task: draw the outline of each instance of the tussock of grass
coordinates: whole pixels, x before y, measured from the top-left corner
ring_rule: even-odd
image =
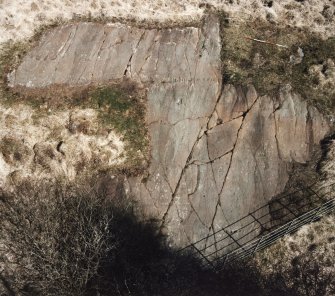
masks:
[[[5,161],[8,163],[16,164],[17,162],[21,162],[28,158],[30,152],[28,148],[21,142],[14,138],[8,136],[4,136],[0,141],[0,151]]]

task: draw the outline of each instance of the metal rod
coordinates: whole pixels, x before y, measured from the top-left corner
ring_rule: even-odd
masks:
[[[202,252],[199,251],[197,247],[193,244],[192,245],[192,246],[202,258],[206,260],[206,261],[209,265],[210,266],[214,267],[213,266],[213,265],[211,261],[207,258],[204,256],[203,256]]]

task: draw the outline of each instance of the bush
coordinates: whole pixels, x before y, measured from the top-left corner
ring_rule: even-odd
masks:
[[[204,268],[192,254],[183,254],[167,247],[165,238],[159,234],[155,221],[141,222],[134,216],[132,204],[124,198],[122,186],[110,186],[110,181],[107,187],[99,186],[99,190],[86,190],[58,183],[52,184],[21,186],[12,193],[0,193],[0,223],[1,229],[0,244],[1,248],[0,277],[4,291],[0,287],[0,295],[5,296],[21,295],[94,296],[128,295],[187,296],[229,296],[306,295],[306,288],[313,295],[331,295],[326,293],[333,290],[333,281],[329,274],[323,274],[317,264],[302,258],[292,264],[292,268],[283,273],[275,271],[266,277],[252,264],[237,264],[220,272]],[[329,281],[323,281],[325,275]]]
[[[195,285],[201,294],[214,289],[206,287],[215,273],[202,270],[196,259],[186,255],[180,255],[165,247],[165,240],[159,234],[155,221],[139,222],[133,212],[131,204],[123,199],[122,189],[112,191],[119,196],[107,197],[109,193],[99,190],[85,190],[61,184],[48,184],[40,185],[23,186],[11,193],[1,193],[0,198],[1,244],[3,248],[1,260],[2,270],[1,279],[6,291],[5,295],[72,295],[188,295]]]
[[[24,294],[45,295],[82,295],[91,281],[97,277],[100,266],[118,247],[120,240],[113,232],[118,220],[124,213],[106,200],[98,196],[96,192],[79,192],[70,187],[65,190],[62,186],[53,186],[49,187],[45,185],[37,188],[24,187],[12,194],[1,194],[1,223],[2,233],[1,240],[4,247],[6,270],[14,289]]]

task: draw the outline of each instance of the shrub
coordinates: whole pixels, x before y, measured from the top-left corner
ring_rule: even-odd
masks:
[[[1,239],[3,246],[7,273],[15,290],[23,294],[46,295],[82,295],[91,281],[98,276],[98,271],[102,263],[120,244],[119,238],[112,231],[121,215],[121,210],[93,192],[79,192],[68,187],[66,191],[62,186],[53,186],[49,187],[45,185],[37,188],[24,187],[14,193],[1,195],[1,226],[2,232]]]
[[[122,198],[124,192],[119,188],[113,191],[114,197],[104,190],[86,190],[58,183],[52,184],[22,186],[10,194],[3,192],[0,196],[0,215],[1,235],[0,240],[3,250],[1,260],[2,269],[1,280],[7,292],[3,295],[55,295],[60,296],[95,295],[187,295],[195,285],[199,290],[202,282],[205,287],[214,275],[202,277],[204,272],[196,260],[187,255],[180,255],[165,247],[165,240],[158,232],[155,221],[139,222],[133,213],[132,205]],[[211,288],[202,288],[203,294]]]
[[[275,270],[265,276],[250,260],[250,264],[237,264],[219,272],[203,267],[192,254],[183,254],[167,247],[165,237],[159,234],[156,221],[140,222],[134,214],[132,203],[125,199],[120,181],[112,186],[109,180],[106,187],[103,182],[97,182],[99,190],[93,189],[87,190],[73,186],[56,183],[22,185],[11,193],[5,192],[0,193],[0,224],[1,228],[0,239],[1,252],[0,263],[0,281],[3,287],[3,293],[0,286],[0,295],[84,296],[138,295],[177,296],[225,296],[239,295],[252,296],[285,295],[300,296],[309,291],[311,295],[333,295],[334,283],[330,273],[324,273],[318,262],[314,262],[305,257],[300,257],[285,270]]]

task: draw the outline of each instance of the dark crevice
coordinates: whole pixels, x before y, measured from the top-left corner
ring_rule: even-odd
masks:
[[[96,69],[96,65],[98,60],[99,60],[100,55],[102,51],[102,49],[104,45],[107,38],[107,34],[105,28],[104,29],[104,33],[103,33],[104,35],[103,40],[101,44],[97,53],[95,63],[93,69]],[[93,78],[94,74],[92,71],[91,77]]]
[[[321,157],[316,166],[316,171],[321,174],[321,170],[323,162],[327,160],[327,156],[329,151],[330,151],[330,147],[335,139],[335,133],[325,138],[320,142],[321,150],[322,152]]]
[[[239,135],[245,122],[246,116],[256,103],[258,101],[259,97],[259,95],[257,98],[251,106],[245,113],[242,120],[241,125],[237,132],[236,140],[233,146],[229,163],[227,171],[223,181],[221,189],[219,193],[220,198],[227,180],[230,170],[233,160],[235,149],[236,146],[239,139]],[[222,210],[222,214],[225,216],[224,212],[222,207],[220,207]],[[229,222],[228,219],[227,222]]]
[[[127,65],[123,74],[123,76],[126,76],[128,73],[129,72],[131,76],[131,65],[132,59],[134,55],[136,52],[137,48],[138,48],[141,41],[142,41],[145,34],[145,30],[141,35],[138,42],[137,43],[128,61]]]
[[[123,76],[127,76],[127,73],[130,72],[131,68],[131,63],[134,53],[132,54],[131,55],[128,61],[127,65],[123,74]]]
[[[172,206],[174,202],[175,198],[180,186],[182,178],[184,175],[185,171],[189,165],[190,164],[188,164],[191,158],[192,158],[193,152],[200,139],[202,135],[201,134],[202,130],[201,128],[196,139],[187,158],[186,162],[181,172],[175,188],[172,192],[172,194],[171,199],[166,211],[163,216],[160,228],[161,229],[164,227],[165,221],[170,209]]]
[[[64,142],[65,141],[60,141],[57,145],[56,150],[62,154],[65,155],[65,153],[59,149],[61,148],[61,147]]]

